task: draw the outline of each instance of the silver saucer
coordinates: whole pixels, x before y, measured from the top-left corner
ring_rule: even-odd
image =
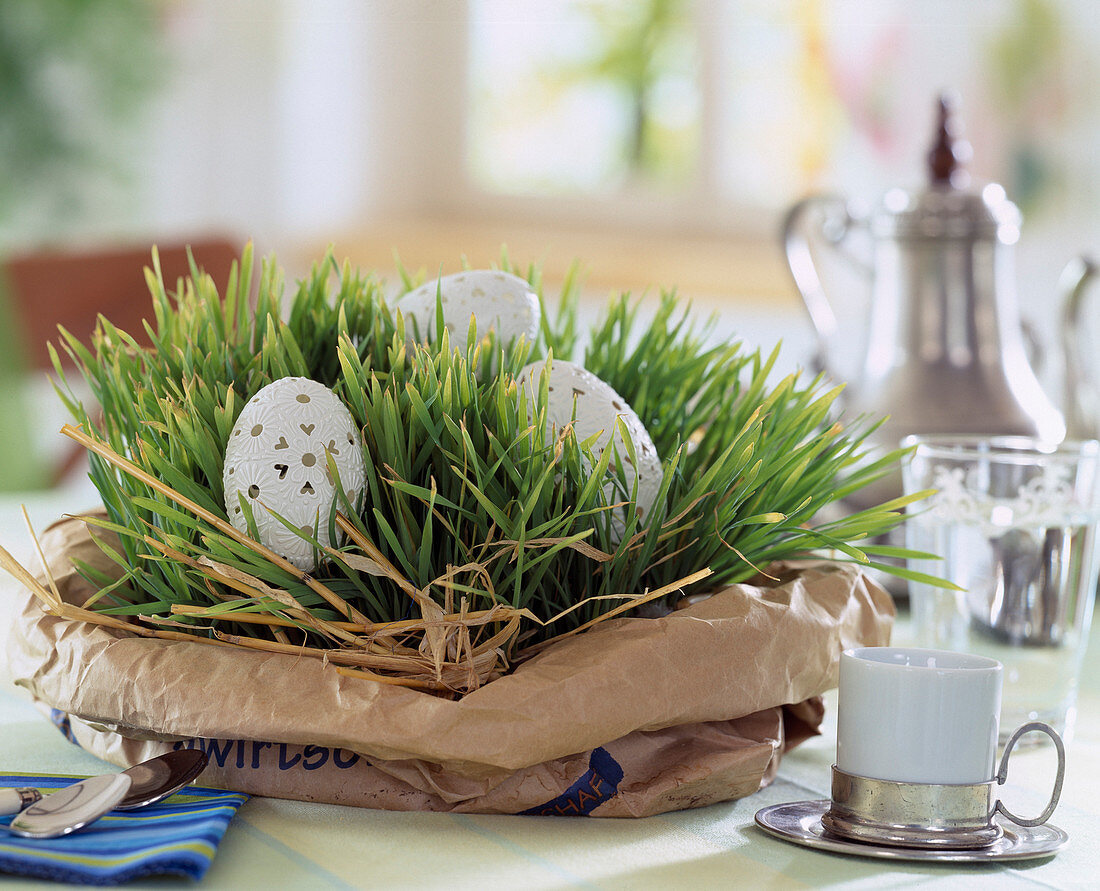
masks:
[[[850,841],[826,834],[820,820],[832,803],[827,799],[779,804],[763,808],[754,815],[757,825],[775,837],[814,849],[880,859],[949,862],[982,862],[994,860],[1023,860],[1050,856],[1067,843],[1069,837],[1064,831],[1048,823],[1033,827],[1018,826],[1008,821],[998,821],[1004,832],[999,839],[982,848],[946,850],[924,849]]]

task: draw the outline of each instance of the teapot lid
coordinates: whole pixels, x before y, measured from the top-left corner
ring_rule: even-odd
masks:
[[[933,145],[927,156],[930,185],[924,190],[912,192],[898,187],[889,191],[871,219],[871,231],[875,236],[940,239],[995,239],[1010,245],[1017,240],[1022,217],[1017,207],[1007,197],[1003,188],[995,183],[988,184],[977,192],[968,189],[969,175],[963,166],[971,157],[970,145],[961,136],[955,112],[955,100],[951,94],[945,93],[938,97],[936,132]]]

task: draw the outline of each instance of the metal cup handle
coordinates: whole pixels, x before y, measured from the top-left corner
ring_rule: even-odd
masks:
[[[1031,819],[1022,818],[1009,811],[999,799],[996,803],[993,814],[1000,812],[1015,824],[1025,827],[1034,827],[1045,823],[1053,813],[1059,801],[1063,783],[1065,767],[1065,749],[1062,739],[1054,728],[1043,722],[1030,722],[1019,727],[1007,742],[995,779],[998,785],[1003,785],[1007,779],[1009,757],[1017,741],[1025,734],[1032,731],[1038,731],[1047,734],[1055,744],[1058,760],[1057,772],[1051,797],[1046,807],[1038,817]]]

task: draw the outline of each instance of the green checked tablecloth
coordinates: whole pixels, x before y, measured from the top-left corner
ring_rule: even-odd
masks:
[[[1095,888],[1100,880],[1100,637],[1097,624],[1085,668],[1077,729],[1069,747],[1065,790],[1052,822],[1069,833],[1069,846],[1047,860],[971,866],[876,861],[807,850],[764,835],[752,822],[756,810],[769,804],[828,797],[835,742],[835,695],[829,698],[824,734],[786,756],[775,784],[748,799],[640,820],[544,817],[476,816],[388,812],[260,798],[247,800],[232,820],[200,887],[204,889],[293,888],[537,889],[546,888],[648,889],[745,888],[791,889],[825,887],[846,891],[880,888],[982,889]],[[114,770],[68,742],[0,670],[0,773],[54,773],[87,775]],[[1055,767],[1049,748],[1014,753],[1003,797],[1016,813],[1039,812],[1045,802]],[[158,889],[196,887],[188,878],[161,878],[131,882],[123,887]],[[0,579],[0,622],[5,622],[14,584],[5,576]],[[11,512],[0,511],[0,531],[8,549],[19,536],[9,524]],[[52,885],[0,875],[0,890]],[[906,643],[907,625],[902,620],[894,642]],[[44,514],[50,507],[42,501],[36,508]],[[59,502],[72,506],[71,493]]]

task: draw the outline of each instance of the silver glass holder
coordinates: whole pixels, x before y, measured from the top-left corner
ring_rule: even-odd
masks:
[[[1045,823],[1053,813],[1060,797],[1065,767],[1065,750],[1061,739],[1053,728],[1043,722],[1030,722],[1017,729],[1007,743],[996,776],[989,781],[972,784],[935,784],[898,782],[855,775],[833,765],[831,805],[821,818],[822,829],[834,836],[873,844],[930,849],[968,849],[986,847],[1001,838],[1003,831],[994,818],[998,813],[1019,826],[1034,827]],[[999,800],[993,801],[994,785],[1003,785],[1007,780],[1009,757],[1019,738],[1032,730],[1046,733],[1054,741],[1058,758],[1057,772],[1050,800],[1040,815],[1033,819],[1016,816]]]

